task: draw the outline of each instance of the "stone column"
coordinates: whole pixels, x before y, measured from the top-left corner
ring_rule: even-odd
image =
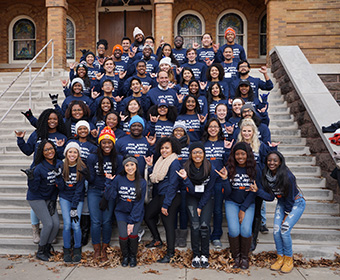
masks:
[[[154,22],[155,30],[154,28],[155,34],[154,34],[156,45],[158,45],[160,41],[162,36],[164,37],[164,41],[171,44],[172,46],[173,38],[173,6],[174,0],[154,0]]]
[[[67,0],[46,0],[47,16],[47,43],[51,38],[54,42],[54,68],[65,68],[66,64],[66,12],[68,8]],[[51,48],[49,45],[48,50],[48,59],[51,55]]]

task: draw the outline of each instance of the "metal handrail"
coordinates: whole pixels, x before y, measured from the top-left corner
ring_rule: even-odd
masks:
[[[51,61],[52,78],[54,75],[54,44],[53,39],[50,39],[45,45],[35,56],[25,67],[9,85],[0,95],[0,98],[7,92],[23,73],[29,68],[29,82],[28,84],[23,91],[17,98],[4,115],[0,120],[0,123],[4,120],[23,95],[27,90],[29,87],[29,108],[33,107],[32,106],[32,98],[31,87],[33,83],[40,74],[45,68],[47,64]],[[44,65],[40,68],[39,72],[35,75],[33,79],[32,78],[32,67],[31,65],[43,51],[47,48],[50,43],[51,45],[51,56]]]

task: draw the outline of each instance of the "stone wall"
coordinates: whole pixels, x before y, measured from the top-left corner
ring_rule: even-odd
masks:
[[[340,74],[320,74],[318,75],[330,92],[332,94],[336,101],[340,101]]]
[[[289,78],[276,53],[274,52],[271,56],[271,71],[279,84],[282,94],[290,109],[290,111],[298,125],[301,132],[301,136],[305,138],[313,156],[315,156],[317,165],[321,167],[321,174],[327,181],[326,186],[333,190],[335,200],[340,203],[340,189],[336,181],[332,178],[330,176],[331,171],[335,168],[334,162],[322,140],[316,128],[304,106],[304,105]]]

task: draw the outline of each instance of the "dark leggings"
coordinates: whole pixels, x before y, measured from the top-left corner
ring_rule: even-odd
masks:
[[[172,201],[171,205],[168,209],[168,216],[161,215],[162,222],[165,229],[166,234],[167,250],[167,254],[171,255],[174,254],[175,242],[175,227],[174,227],[177,210],[180,205],[181,201],[181,197],[179,193],[177,193]],[[148,227],[149,228],[154,239],[160,240],[160,235],[157,226],[158,217],[161,212],[162,204],[163,206],[164,195],[156,195],[146,207],[145,210],[145,217],[144,219]]]
[[[127,231],[127,227],[128,223],[124,221],[117,221],[119,236],[120,238],[124,238],[124,239],[128,237]],[[138,235],[138,231],[140,227],[141,223],[142,222],[139,222],[134,224],[133,232],[129,235],[131,236],[135,236]]]

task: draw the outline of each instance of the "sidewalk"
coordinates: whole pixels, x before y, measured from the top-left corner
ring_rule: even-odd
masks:
[[[139,266],[135,268],[125,268],[121,267],[111,268],[100,268],[78,267],[76,265],[72,267],[66,267],[61,263],[50,262],[50,263],[36,261],[31,262],[26,258],[19,258],[16,260],[10,260],[5,256],[0,256],[0,279],[4,280],[11,279],[31,280],[32,279],[42,280],[49,279],[65,280],[92,279],[104,280],[108,279],[123,280],[132,280],[136,279],[140,280],[147,279],[167,280],[174,279],[190,280],[195,279],[226,279],[230,280],[247,279],[257,280],[258,279],[287,279],[302,280],[306,279],[311,280],[320,280],[324,279],[331,280],[340,278],[340,268],[333,270],[329,268],[314,268],[308,269],[296,268],[290,273],[286,275],[263,268],[251,267],[250,269],[238,274],[231,274],[210,269],[203,270],[201,269],[184,269],[174,268],[168,264],[155,264],[144,266]]]

